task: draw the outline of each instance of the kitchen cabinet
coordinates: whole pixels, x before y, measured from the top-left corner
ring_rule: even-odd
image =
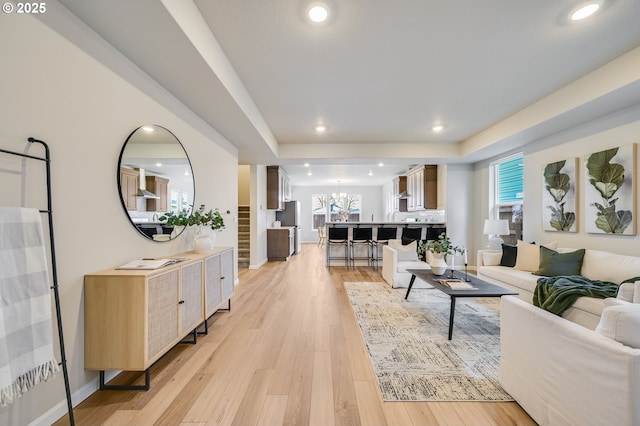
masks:
[[[120,189],[123,202],[128,211],[137,211],[137,196],[139,185],[139,172],[133,169],[120,168]]]
[[[182,262],[155,270],[127,270],[113,269],[86,275],[84,285],[84,318],[85,344],[84,369],[101,371],[101,382],[104,370],[146,371],[157,360],[185,337],[190,334],[218,309],[220,305],[232,297],[234,289],[233,248],[216,247],[210,253],[198,254],[192,252],[180,254],[172,257],[187,259]]]
[[[428,209],[437,209],[437,165],[420,165],[409,170],[407,174],[407,191],[408,195],[407,202],[407,211],[416,211]]]
[[[399,176],[393,180],[393,190],[394,200],[393,211],[400,212],[407,212],[407,176]]]
[[[267,230],[267,256],[269,261],[286,261],[295,251],[295,227],[283,227],[281,228],[272,228]]]
[[[157,199],[146,199],[146,207],[147,211],[166,212],[168,211],[168,179],[153,175],[148,175],[145,177],[146,189],[161,198]]]
[[[291,198],[291,184],[288,177],[281,167],[277,166],[267,166],[267,209],[272,210],[284,210],[284,201],[289,201]]]

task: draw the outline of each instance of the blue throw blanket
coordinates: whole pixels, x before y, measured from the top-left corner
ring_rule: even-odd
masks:
[[[573,275],[570,276],[542,277],[538,279],[533,298],[534,305],[560,316],[567,309],[580,297],[608,298],[616,296],[619,288],[617,284],[605,281],[591,280],[581,276]]]

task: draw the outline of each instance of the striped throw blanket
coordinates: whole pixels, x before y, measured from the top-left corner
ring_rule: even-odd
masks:
[[[40,212],[38,210],[7,207],[0,207],[0,406],[7,405],[42,381],[46,381],[53,377],[59,368],[54,356],[52,324],[50,287]]]

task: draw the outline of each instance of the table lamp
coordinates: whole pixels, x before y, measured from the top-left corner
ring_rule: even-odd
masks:
[[[484,229],[483,233],[489,236],[488,244],[488,248],[494,250],[501,250],[503,242],[504,242],[500,235],[506,235],[510,234],[508,220],[486,219],[484,223]]]

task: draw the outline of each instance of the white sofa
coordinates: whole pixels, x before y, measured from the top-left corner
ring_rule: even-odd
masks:
[[[488,250],[479,250],[477,257],[477,276],[484,280],[519,292],[518,297],[531,304],[538,277],[529,271],[518,270],[512,267],[499,266],[502,251]],[[620,283],[625,280],[633,277],[640,276],[640,257],[623,255],[598,250],[586,249],[580,275],[590,279]],[[563,314],[564,318],[593,330],[598,325],[602,311],[604,307],[603,300],[587,297],[581,297]],[[558,252],[567,252],[575,250],[570,248],[559,248]]]
[[[389,240],[389,244],[383,246],[383,253],[382,275],[384,280],[391,285],[392,288],[408,287],[412,275],[406,269],[429,269],[429,265],[418,259],[415,242],[408,245],[403,246],[400,239]],[[423,288],[432,286],[417,278],[414,284],[414,288]]]
[[[640,425],[640,349],[634,349],[600,333],[586,328],[529,304],[514,296],[501,297],[501,354],[499,376],[500,384],[539,425],[590,425],[599,426],[608,425],[625,426]],[[640,327],[640,305],[634,304],[638,308],[636,315],[635,334]]]
[[[640,282],[624,284],[619,290],[617,298],[601,299],[582,297],[561,317],[534,306],[531,301],[538,276],[529,272],[499,265],[502,252],[482,250],[478,253],[478,277],[519,292],[518,296],[501,297],[501,352],[499,381],[504,388],[539,425],[640,425],[640,301]],[[630,278],[640,276],[640,258],[586,249],[580,274],[588,278],[619,283]],[[574,249],[558,249],[559,252],[568,252]]]

